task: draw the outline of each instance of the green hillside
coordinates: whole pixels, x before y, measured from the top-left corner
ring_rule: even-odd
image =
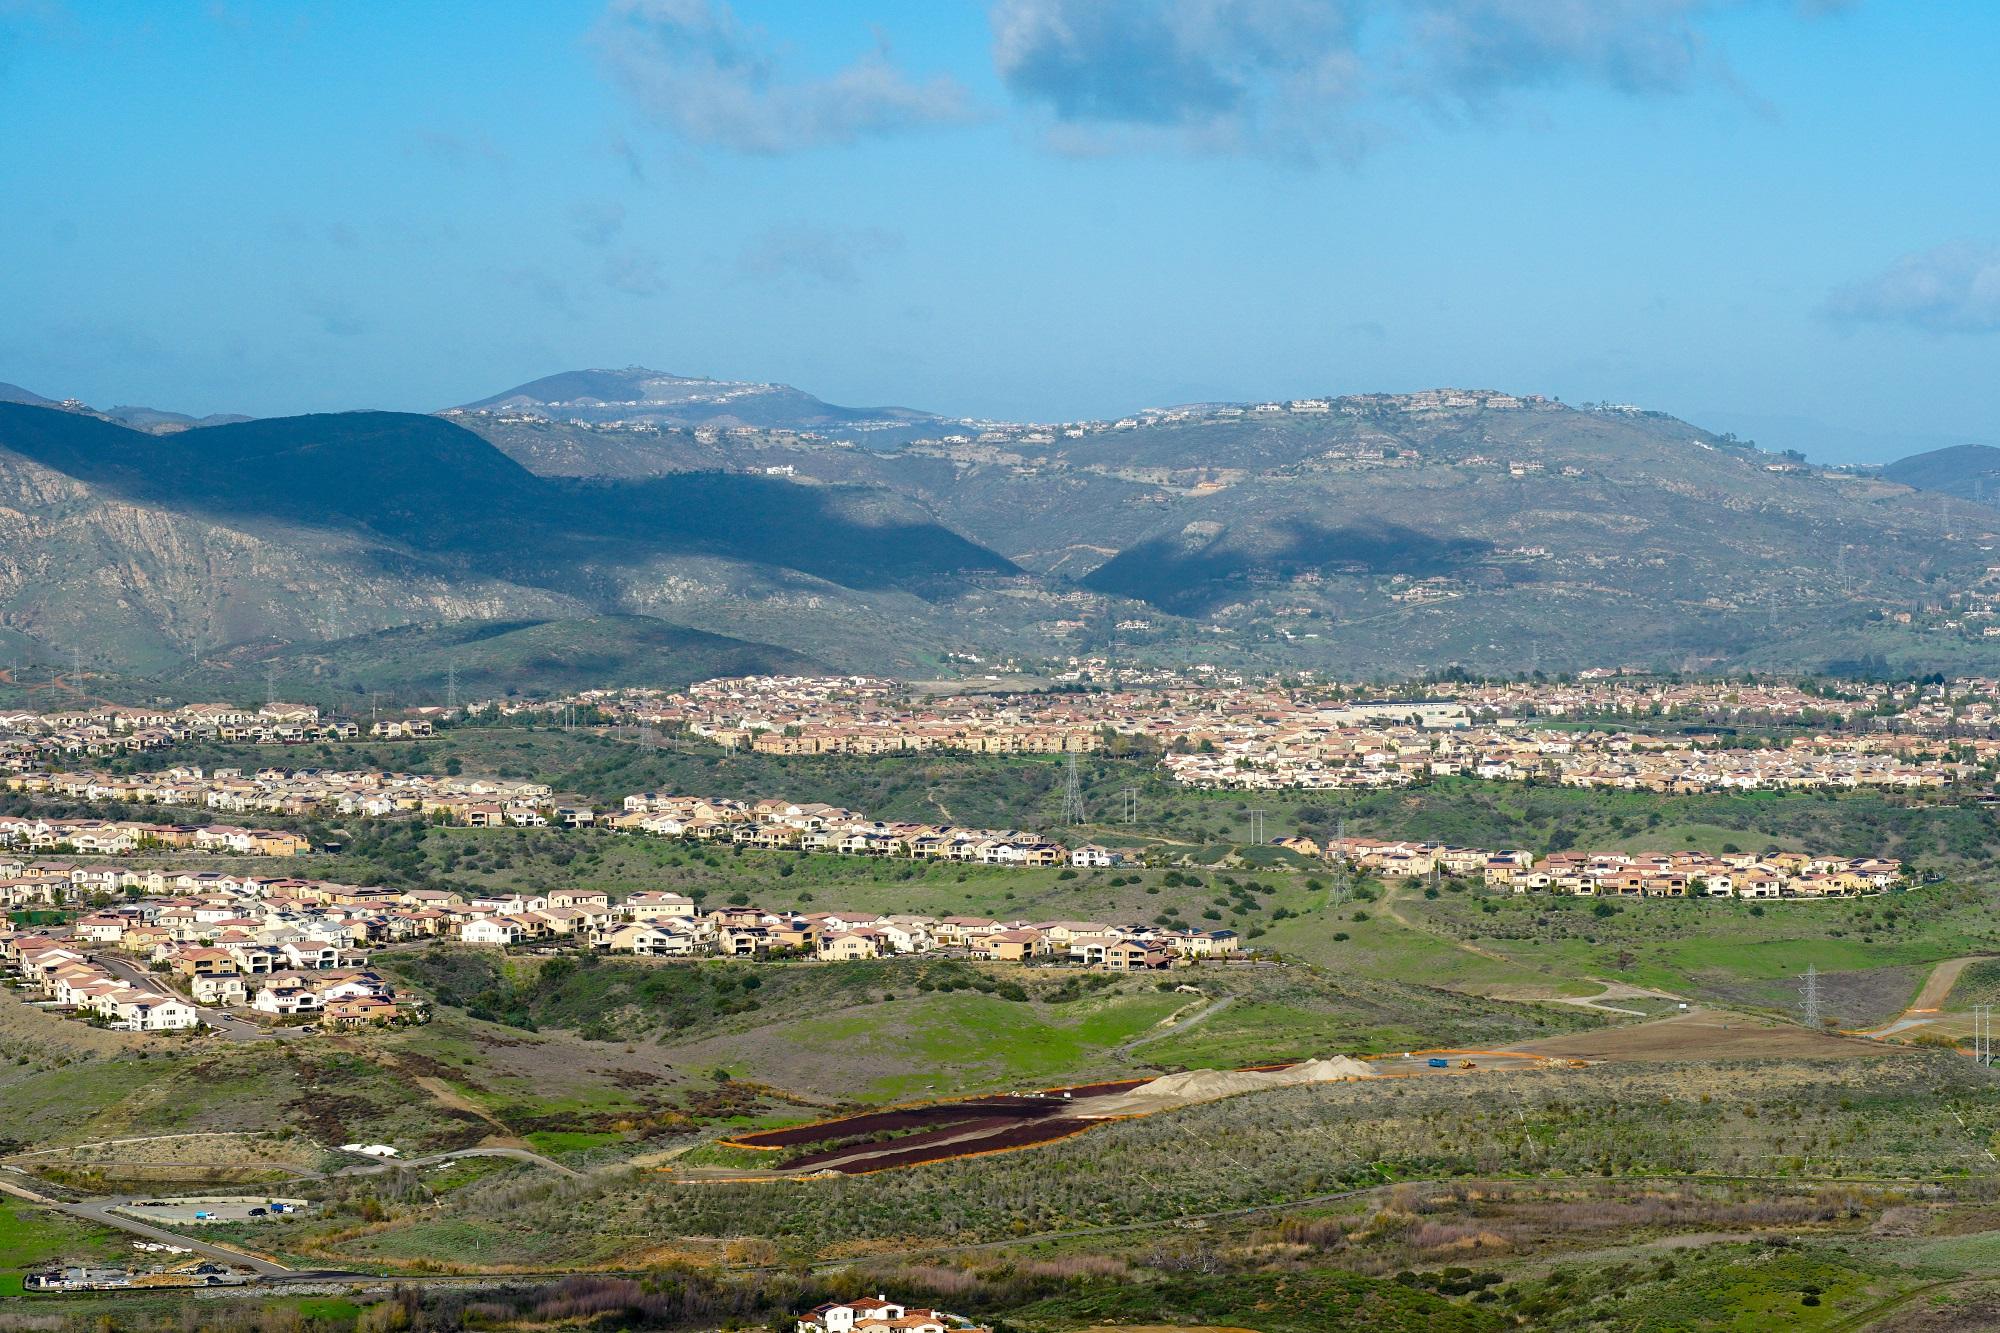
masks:
[[[560,620],[504,620],[404,626],[324,643],[280,647],[252,644],[213,655],[169,682],[178,691],[202,695],[260,689],[268,672],[288,698],[384,692],[405,703],[444,702],[447,671],[454,673],[461,698],[555,693],[628,684],[678,686],[721,675],[825,672],[827,666],[784,648],[693,630],[644,615],[610,615]]]

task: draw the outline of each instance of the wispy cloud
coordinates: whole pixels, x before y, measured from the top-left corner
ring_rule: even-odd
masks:
[[[500,272],[501,281],[550,311],[574,317],[576,310],[569,284],[561,277],[537,265],[525,265]]]
[[[1834,291],[1828,299],[1824,311],[1834,319],[1848,322],[1904,325],[1935,334],[2000,332],[2000,245],[1962,240],[1903,256],[1877,274]]]
[[[371,330],[364,318],[347,302],[331,298],[310,298],[305,303],[305,313],[322,332],[331,336],[346,338],[363,336]]]
[[[1634,96],[1679,93],[1708,82],[1730,88],[1734,81],[1704,26],[1717,12],[1780,0],[992,0],[989,11],[997,72],[1015,98],[1047,115],[1050,144],[1073,153],[1164,147],[1200,152],[1252,152],[1301,158],[1350,157],[1409,130],[1413,111],[1490,114],[1514,94],[1541,87],[1587,84]],[[1839,7],[1837,0],[1784,0],[1803,15]]]
[[[797,224],[771,228],[750,239],[739,253],[737,268],[742,275],[759,278],[804,277],[835,285],[851,285],[859,281],[866,262],[901,249],[904,239],[900,233],[880,228],[833,227],[813,224]]]
[[[755,154],[781,154],[964,121],[973,115],[970,96],[959,82],[943,75],[920,81],[902,72],[881,48],[825,76],[788,73],[767,34],[739,22],[729,7],[718,0],[614,0],[596,27],[594,39],[611,73],[645,117],[689,142]]]
[[[607,245],[618,236],[624,227],[626,212],[623,205],[615,201],[587,202],[573,204],[569,212],[572,233],[583,243],[595,246]]]
[[[637,297],[653,297],[666,292],[668,284],[658,258],[640,251],[628,249],[607,257],[603,269],[603,278],[605,285],[618,292]]]

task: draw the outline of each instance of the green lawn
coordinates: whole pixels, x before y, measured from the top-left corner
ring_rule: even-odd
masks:
[[[43,1210],[9,1200],[0,1202],[0,1297],[21,1295],[24,1273],[50,1264],[68,1260],[101,1261],[125,1253],[125,1246],[117,1233],[95,1227]]]

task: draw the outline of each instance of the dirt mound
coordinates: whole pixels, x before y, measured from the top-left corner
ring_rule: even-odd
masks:
[[[1193,1070],[1162,1076],[1116,1097],[1095,1099],[1075,1113],[1096,1117],[1144,1114],[1249,1093],[1290,1086],[1376,1077],[1376,1071],[1365,1062],[1342,1056],[1311,1060],[1276,1070]]]

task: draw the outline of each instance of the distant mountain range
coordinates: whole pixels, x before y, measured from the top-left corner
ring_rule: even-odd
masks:
[[[1108,651],[1370,674],[1463,665],[1482,672],[1630,663],[1674,667],[2000,667],[2000,643],[1981,634],[2000,514],[1945,497],[2000,498],[2000,450],[1944,449],[1872,473],[1822,470],[1653,412],[1466,389],[1158,409],[1108,421],[983,426],[894,409],[839,409],[785,386],[725,384],[634,370],[558,374],[435,416],[365,412],[230,422],[153,434],[89,409],[1,390],[0,459],[0,643],[171,673],[239,670],[259,659],[323,679],[424,677],[445,653],[493,679],[663,678],[713,663],[822,663],[842,669],[932,674],[946,661]],[[865,439],[861,422],[901,423]]]
[[[2000,448],[1974,444],[1965,444],[1934,450],[1904,458],[1881,469],[1881,475],[1890,480],[1919,489],[1940,492],[2000,508]]]
[[[551,479],[529,472],[472,433],[434,416],[372,412],[269,419],[154,437],[77,411],[0,403],[0,626],[52,646],[153,669],[244,641],[318,642],[411,623],[504,619],[566,620],[612,613],[661,615],[688,627],[755,642],[763,626],[785,636],[851,645],[886,670],[918,627],[942,617],[930,604],[978,580],[1014,577],[1012,562],[944,528],[912,501],[877,487],[808,485],[736,472],[693,473],[624,483]]]
[[[811,431],[837,438],[893,443],[936,431],[943,419],[931,414],[898,407],[854,408],[833,405],[789,385],[740,382],[683,377],[635,366],[618,370],[598,369],[565,372],[538,379],[458,408],[452,411],[535,417],[553,421],[632,424],[684,428],[707,426]]]
[[[0,382],[0,402],[47,407],[59,407],[123,424],[152,434],[165,434],[198,427],[247,421],[253,418],[232,414],[214,414],[199,418],[187,414],[141,406],[123,405],[101,410],[88,407],[75,400],[54,400],[15,384]]]

